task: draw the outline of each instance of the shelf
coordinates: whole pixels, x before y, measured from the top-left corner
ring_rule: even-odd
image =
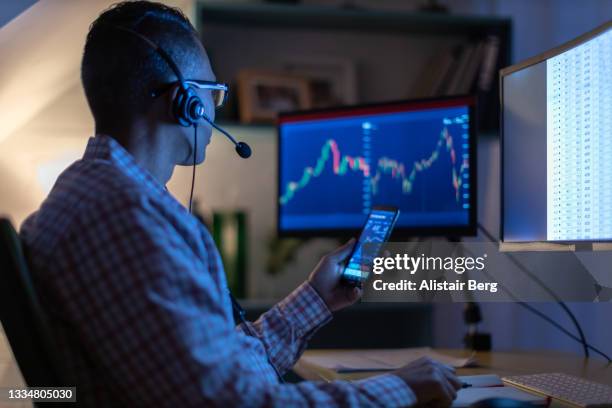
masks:
[[[449,72],[462,72],[459,57],[468,44],[493,42],[495,63],[490,69],[492,73],[486,77],[494,84],[482,90],[471,84],[471,92],[478,92],[480,104],[477,116],[479,131],[495,132],[498,128],[498,91],[495,79],[498,70],[512,63],[511,47],[512,21],[508,18],[459,15],[447,13],[431,13],[281,4],[221,2],[217,0],[201,0],[196,7],[196,25],[213,64],[213,68],[223,80],[235,86],[235,79],[243,68],[251,68],[274,71],[292,61],[333,61],[352,67],[352,74],[345,77],[355,77],[352,101],[359,104],[412,99],[447,94],[453,76],[447,73],[437,80],[444,84],[441,91],[424,91],[418,86],[421,78],[431,78],[432,64],[442,65]],[[238,107],[232,104],[220,115],[219,119],[234,120],[238,117]],[[442,53],[447,53],[451,57],[433,59]],[[468,52],[474,51],[473,44]],[[450,60],[452,65],[444,66]]]
[[[330,7],[295,5],[282,5],[243,3],[230,4],[206,1],[198,4],[198,21],[244,26],[254,26],[282,28],[297,28],[343,30],[366,30],[384,32],[399,32],[411,34],[444,35],[481,35],[492,30],[505,32],[511,30],[511,20],[506,18],[496,18],[415,12],[386,11],[363,9],[347,9]]]

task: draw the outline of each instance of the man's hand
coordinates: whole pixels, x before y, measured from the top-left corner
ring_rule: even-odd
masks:
[[[418,404],[423,404],[434,407],[450,407],[462,384],[456,376],[453,368],[431,359],[427,357],[423,357],[393,372],[396,375],[406,382],[416,396]]]
[[[355,239],[351,239],[345,244],[323,257],[309,276],[308,281],[325,302],[328,308],[333,312],[339,310],[356,302],[361,297],[361,289],[356,287],[351,287],[340,283],[340,279],[344,268],[344,262],[351,252],[355,243]]]

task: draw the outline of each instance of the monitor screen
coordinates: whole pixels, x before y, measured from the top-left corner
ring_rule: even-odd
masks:
[[[401,212],[396,225],[396,235],[470,235],[475,233],[475,173],[474,98],[459,97],[424,101],[400,102],[325,110],[281,114],[279,119],[278,228],[280,234],[320,236],[358,232],[372,207],[378,205],[398,207]]]
[[[507,242],[560,241],[558,242],[612,240],[612,27],[608,24],[593,33],[541,58],[502,71],[502,240]]]

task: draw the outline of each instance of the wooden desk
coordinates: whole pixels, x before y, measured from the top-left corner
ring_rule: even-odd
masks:
[[[602,359],[596,358],[586,359],[569,354],[549,351],[533,351],[527,352],[516,351],[512,352],[476,352],[475,357],[480,366],[476,368],[461,368],[457,370],[458,375],[496,374],[501,377],[518,375],[542,373],[561,372],[612,386],[612,364],[608,364]],[[380,372],[367,372],[344,374],[339,374],[333,371],[307,364],[300,360],[294,368],[295,372],[303,378],[309,380],[322,380],[326,381],[339,380],[354,380],[381,374]],[[468,357],[471,353],[464,350],[437,349],[438,352],[457,357]],[[339,350],[307,350],[304,355],[332,355]],[[552,406],[563,406],[557,403]]]

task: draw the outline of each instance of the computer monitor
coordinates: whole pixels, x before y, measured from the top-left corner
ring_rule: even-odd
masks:
[[[475,99],[471,97],[449,97],[443,99],[395,102],[280,114],[278,128],[278,231],[280,235],[328,236],[354,234],[360,230],[371,208],[377,205],[393,206],[401,209],[394,236],[421,236],[430,235],[451,236],[474,235],[476,227],[476,142],[474,121]]]
[[[612,23],[608,23],[591,32],[552,51],[500,71],[502,107],[501,129],[502,139],[502,198],[501,233],[502,241],[510,243],[539,242],[612,241]]]

